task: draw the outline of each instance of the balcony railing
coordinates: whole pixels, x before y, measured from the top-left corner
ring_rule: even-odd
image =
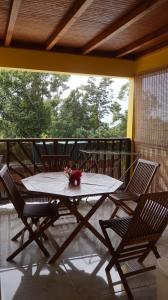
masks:
[[[20,178],[27,177],[42,171],[43,169],[41,158],[41,154],[65,154],[70,155],[72,163],[76,165],[77,168],[81,168],[85,171],[103,173],[119,179],[130,166],[131,156],[127,155],[113,154],[100,157],[95,166],[92,158],[87,160],[84,154],[79,150],[102,150],[124,152],[131,152],[131,140],[127,138],[111,138],[106,139],[88,138],[46,138],[48,139],[40,138],[30,138],[26,139],[0,139],[0,155],[3,155],[3,163],[6,163],[15,177],[19,176]],[[127,172],[123,178],[125,185],[129,178],[129,172]]]

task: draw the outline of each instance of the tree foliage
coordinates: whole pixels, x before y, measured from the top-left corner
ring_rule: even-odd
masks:
[[[93,77],[89,77],[87,83],[71,91],[67,97],[63,97],[63,92],[70,87],[68,85],[69,76],[65,75],[56,75],[45,73],[35,73],[14,71],[10,72],[4,71],[0,71],[0,127],[1,137],[83,137],[108,137],[125,136],[126,132],[127,115],[127,111],[122,111],[123,103],[127,101],[128,95],[128,83],[122,86],[117,99],[114,96],[112,86],[113,80],[109,78],[101,78],[97,79]],[[111,114],[111,126],[105,119]]]
[[[66,88],[65,84],[69,77],[65,76],[57,75],[52,75],[45,73],[36,73],[13,71],[8,72],[6,71],[0,71],[0,109],[1,121],[0,123],[1,135],[7,137],[39,137],[46,132],[49,127],[51,123],[51,106],[45,105],[46,100],[58,95]]]
[[[82,86],[81,89],[85,103],[87,103],[88,115],[89,115],[90,123],[90,127],[96,129],[103,124],[103,119],[110,111],[110,109],[113,97],[112,92],[111,85],[113,81],[111,80],[113,79],[103,77],[97,83],[96,78],[92,77],[91,76],[88,80],[87,84]]]
[[[125,83],[127,84],[122,85],[118,95],[118,99],[112,105],[111,109],[113,116],[113,124],[114,136],[126,136],[127,124],[127,115],[128,113],[126,108],[123,112],[122,110],[122,106],[123,102],[127,103],[129,90],[129,83]]]

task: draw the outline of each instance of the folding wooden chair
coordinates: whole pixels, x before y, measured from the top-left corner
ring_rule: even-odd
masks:
[[[68,166],[68,167],[72,167],[70,165],[70,156],[68,155],[42,155],[41,157],[45,173],[46,172],[57,172],[64,171],[64,168]],[[56,200],[58,205],[59,213],[60,216],[71,215],[72,213],[64,206],[62,201],[59,201],[59,199],[56,199],[52,197],[48,200]],[[72,202],[73,205],[76,206],[79,204],[79,199],[73,199]],[[78,220],[77,221],[78,223]]]
[[[141,159],[138,159],[137,163],[132,176],[129,181],[124,191],[117,191],[109,196],[109,199],[111,199],[115,205],[115,208],[112,214],[111,218],[115,217],[119,209],[121,209],[129,215],[133,215],[133,209],[128,205],[128,201],[132,201],[137,202],[141,194],[143,194],[147,192],[153,179],[156,172],[159,166],[159,164],[155,162],[150,161]]]
[[[160,237],[166,226],[168,222],[168,192],[162,192],[158,193],[145,194],[140,196],[138,204],[134,212],[133,217],[121,218],[105,220],[104,221],[100,220],[100,225],[105,238],[109,246],[109,250],[112,257],[109,263],[106,268],[106,270],[108,273],[115,264],[129,299],[133,299],[131,291],[126,280],[126,276],[127,277],[151,270],[155,268],[155,266],[144,268],[139,270],[124,274],[121,268],[120,263],[126,261],[137,258],[139,263],[142,263],[149,253],[151,251],[153,251],[157,259],[160,257],[156,247],[156,243]],[[112,229],[114,232],[120,236],[121,240],[116,250],[113,246],[109,236],[108,229]]]
[[[29,237],[26,241],[22,243],[20,247],[10,255],[7,259],[8,261],[13,259],[17,255],[33,241],[35,241],[38,245],[45,256],[50,256],[47,250],[42,243],[41,238],[47,228],[55,221],[59,218],[58,209],[57,204],[48,202],[47,203],[41,202],[43,203],[26,203],[19,192],[12,178],[6,165],[0,170],[0,177],[8,194],[10,199],[14,206],[17,212],[19,217],[25,226],[13,239],[14,240],[27,230],[29,233]],[[34,230],[31,224],[36,225]],[[30,218],[31,222],[28,222]]]
[[[64,171],[64,169],[65,167],[70,165],[70,156],[68,155],[41,155],[41,157],[45,173],[46,172],[55,172]]]

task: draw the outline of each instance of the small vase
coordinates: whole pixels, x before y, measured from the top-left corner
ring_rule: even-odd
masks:
[[[74,185],[75,185],[75,182],[74,177],[73,179],[71,175],[69,178],[69,184]]]
[[[79,179],[75,179],[72,175],[69,179],[69,184],[73,185],[74,186],[79,186],[80,184],[80,177]]]

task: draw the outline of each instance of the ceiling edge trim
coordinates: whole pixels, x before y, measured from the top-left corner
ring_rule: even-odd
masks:
[[[77,55],[71,54],[57,53],[44,51],[34,50],[19,49],[13,48],[0,47],[0,68],[18,69],[36,71],[55,72],[77,74],[95,75],[106,76],[129,77],[134,77],[134,68],[135,62],[117,58],[110,58],[87,56]]]

